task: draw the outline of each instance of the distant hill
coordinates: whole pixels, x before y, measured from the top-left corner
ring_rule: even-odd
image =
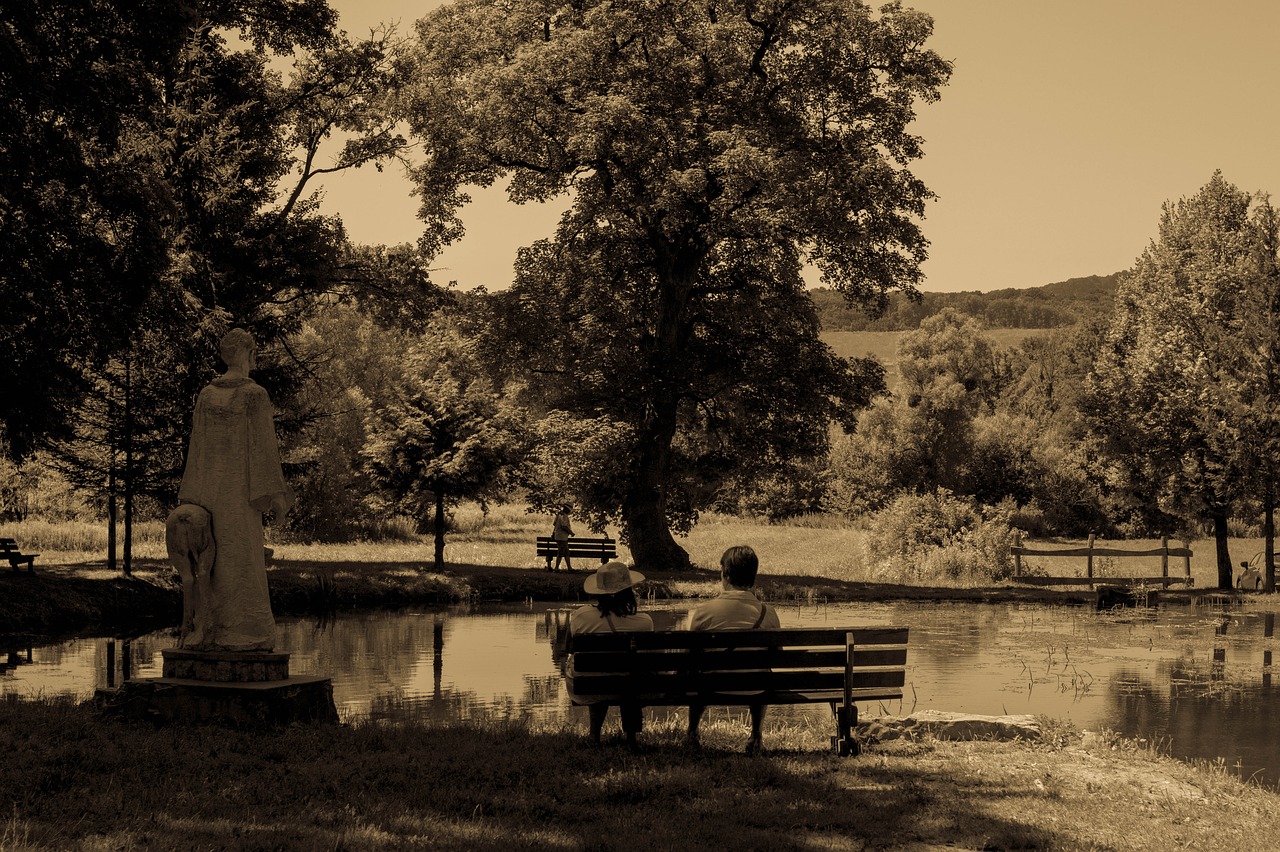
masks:
[[[969,291],[952,293],[922,292],[919,302],[909,300],[899,293],[891,294],[889,306],[883,316],[874,319],[861,309],[850,306],[839,293],[828,288],[817,288],[811,292],[824,331],[905,331],[917,328],[922,320],[949,306],[983,320],[989,328],[1039,329],[1067,326],[1109,312],[1121,272],[1105,276],[1088,276],[1031,288],[1012,288],[987,292]]]

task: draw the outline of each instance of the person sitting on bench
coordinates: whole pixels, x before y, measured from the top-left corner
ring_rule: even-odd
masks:
[[[604,632],[653,631],[654,625],[650,615],[637,612],[638,606],[633,586],[644,580],[644,575],[629,569],[621,561],[611,561],[604,564],[583,582],[584,591],[595,598],[594,602],[581,606],[571,614],[568,625],[569,635]],[[635,749],[637,734],[641,731],[643,723],[642,707],[637,704],[620,704],[619,711],[623,729],[630,747]],[[607,703],[589,704],[590,735],[593,742],[599,744],[603,725],[609,708]]]
[[[699,605],[691,610],[688,617],[688,630],[745,630],[780,627],[780,621],[776,610],[760,601],[753,590],[758,570],[758,558],[752,547],[741,545],[728,548],[721,557],[722,592],[717,598]],[[765,711],[764,703],[749,704],[751,720],[751,733],[746,749],[749,754],[759,753],[761,746],[761,729]],[[706,705],[690,704],[687,743],[695,748],[699,745],[699,726]]]

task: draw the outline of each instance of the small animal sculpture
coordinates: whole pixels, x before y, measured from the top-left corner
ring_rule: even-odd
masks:
[[[216,547],[210,513],[202,507],[194,504],[182,504],[170,513],[166,521],[166,544],[169,561],[179,573],[183,588],[183,618],[179,636],[179,648],[199,648],[211,640],[212,600],[210,581],[216,554]]]

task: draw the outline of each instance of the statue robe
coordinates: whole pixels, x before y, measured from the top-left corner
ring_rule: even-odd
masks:
[[[274,649],[275,622],[271,611],[265,565],[262,513],[270,508],[273,496],[284,495],[291,501],[291,492],[284,481],[272,418],[273,407],[265,390],[248,378],[230,380],[220,377],[200,392],[195,410],[187,460],[179,494],[179,502],[200,505],[211,515],[216,554],[209,581],[210,597],[209,623],[201,648],[242,651]]]

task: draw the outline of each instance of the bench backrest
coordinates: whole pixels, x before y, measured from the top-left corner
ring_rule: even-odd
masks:
[[[12,538],[0,538],[0,551],[9,551],[18,549],[16,540]]]
[[[568,544],[571,555],[595,557],[603,559],[617,556],[616,541],[610,538],[570,538]],[[541,557],[558,555],[558,544],[553,537],[537,537],[537,555]]]
[[[841,699],[847,689],[852,700],[901,699],[904,684],[908,633],[907,627],[830,627],[732,631],[674,631],[570,635],[566,650],[573,655],[568,687],[573,698],[589,701],[592,696],[633,696],[651,704],[684,704],[694,698],[746,690],[763,691],[764,697],[776,703]]]

